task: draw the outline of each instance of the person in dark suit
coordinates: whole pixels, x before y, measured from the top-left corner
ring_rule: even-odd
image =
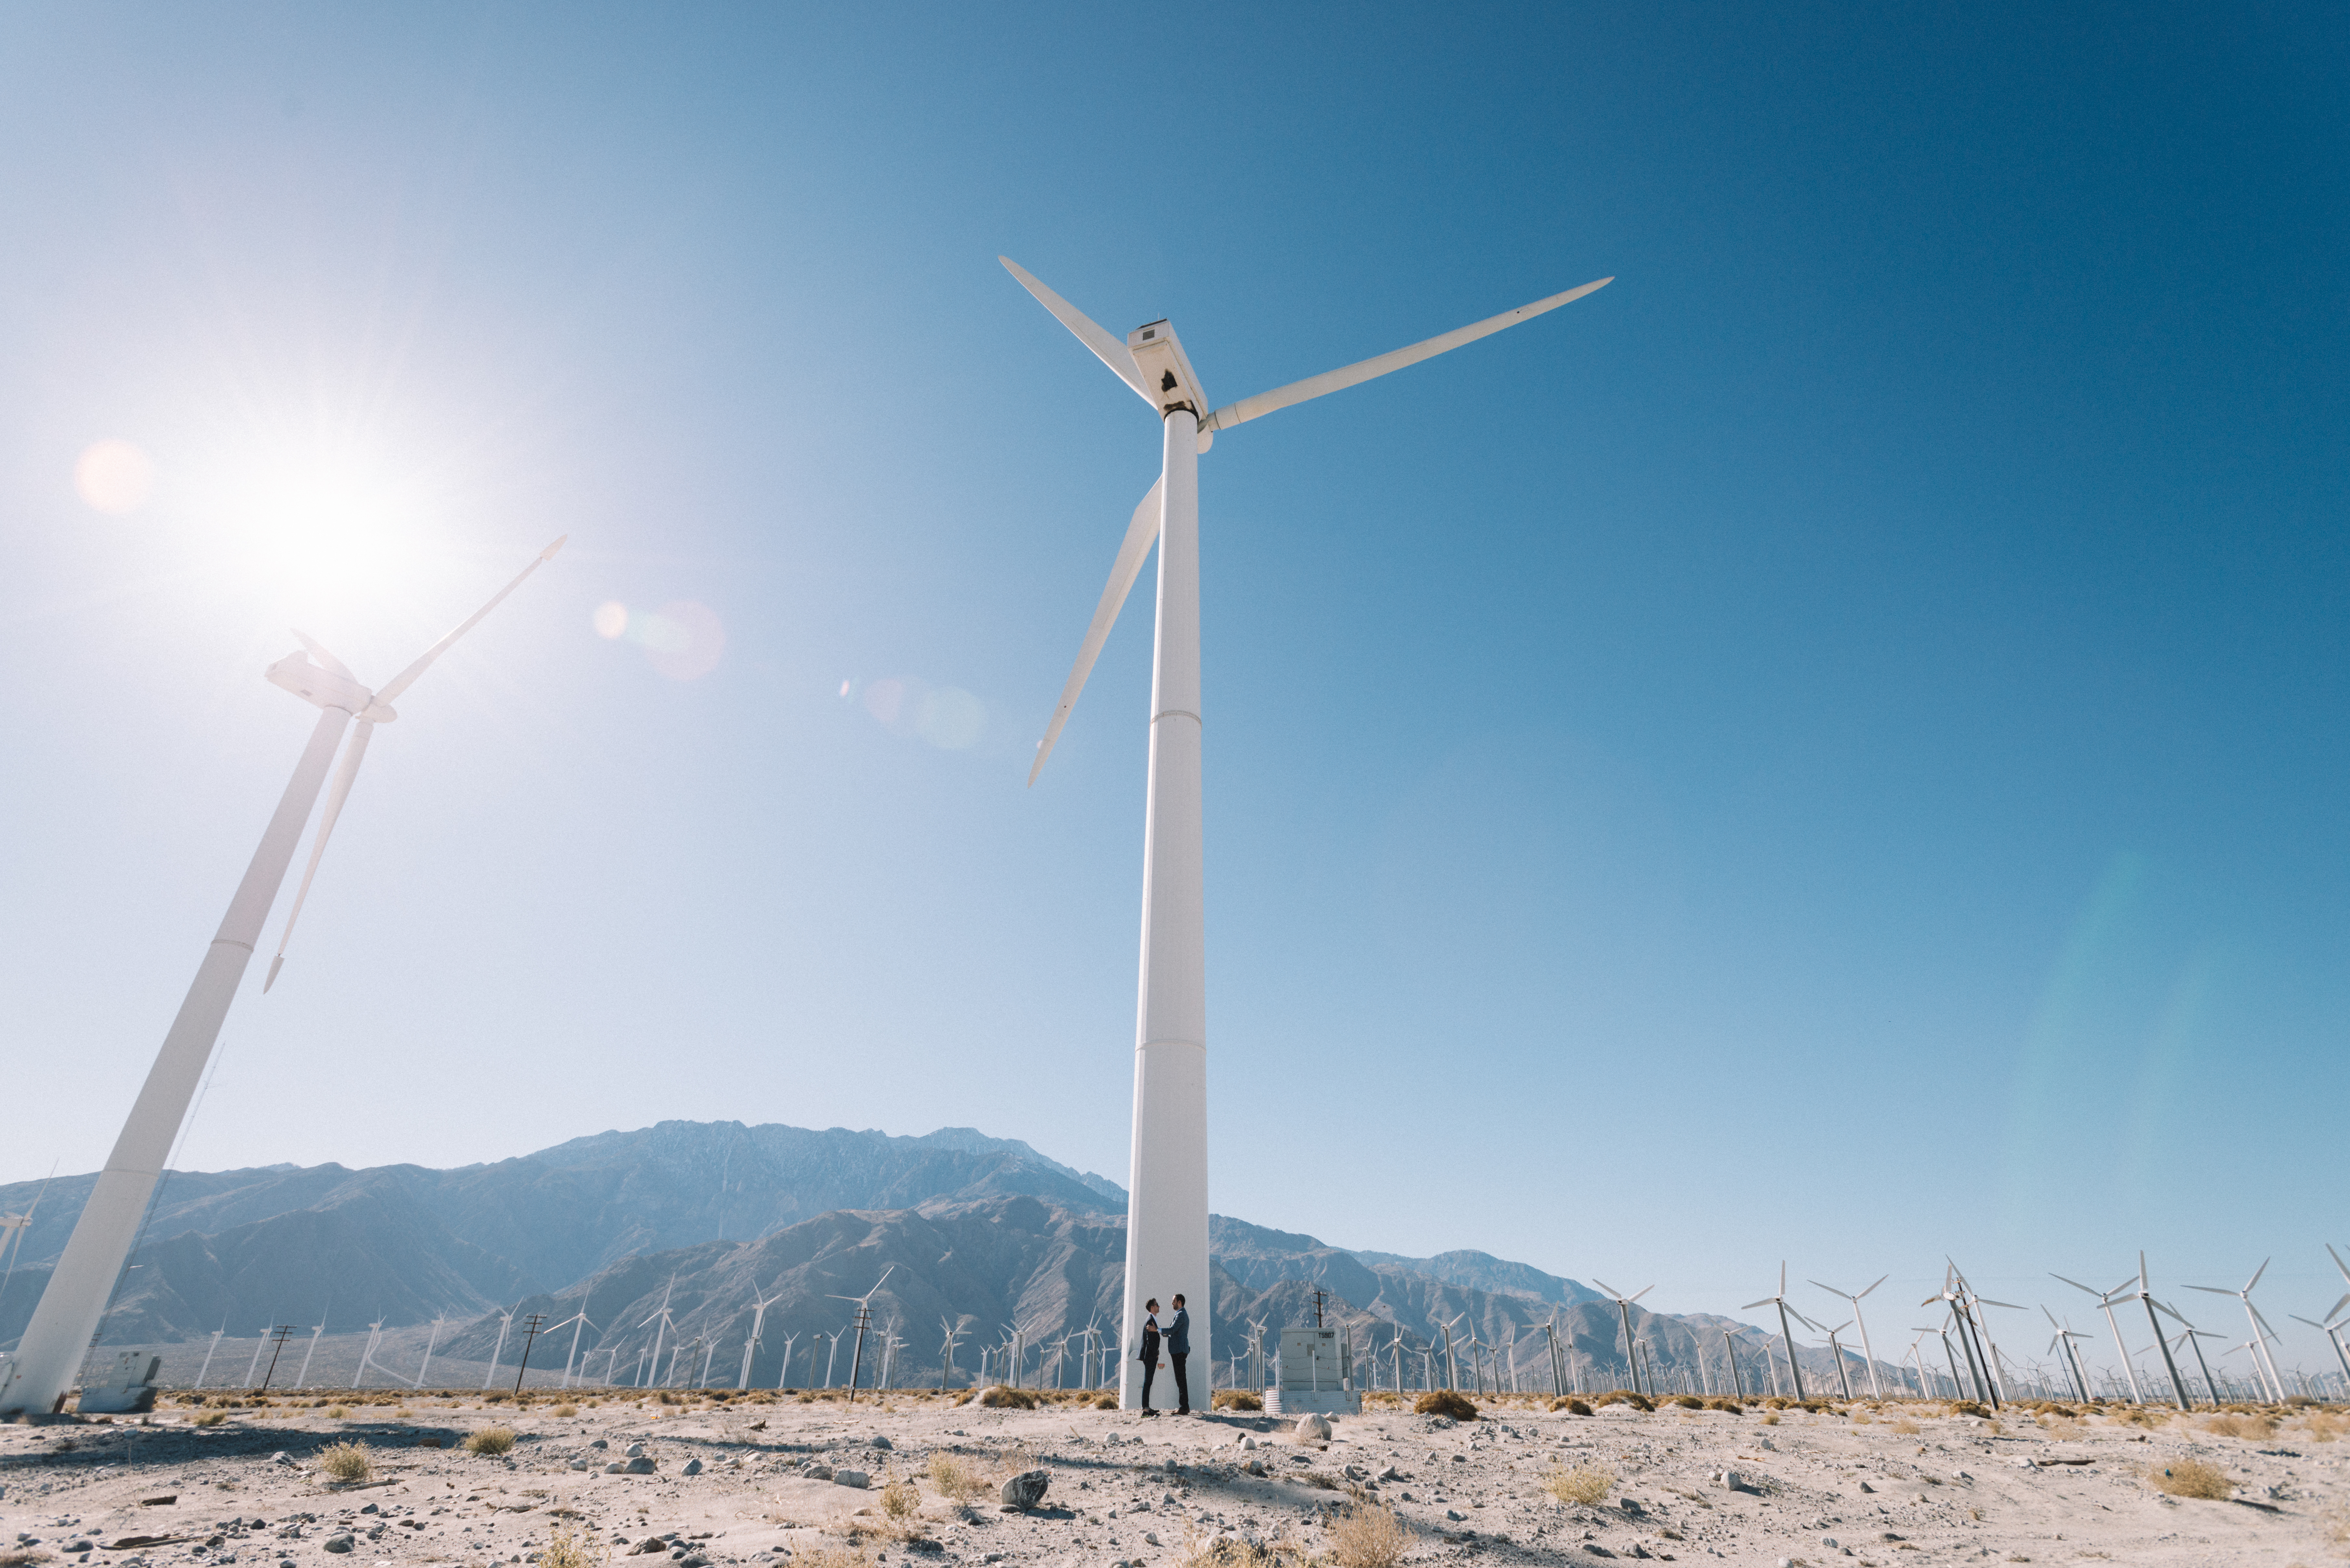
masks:
[[[1142,1327],[1139,1360],[1142,1364],[1141,1414],[1147,1417],[1159,1413],[1150,1408],[1150,1394],[1153,1378],[1159,1361],[1162,1336],[1157,1316],[1159,1303],[1154,1297],[1146,1303],[1146,1315]]]
[[[1191,1414],[1189,1399],[1187,1361],[1191,1347],[1189,1336],[1189,1317],[1184,1296],[1179,1293],[1170,1298],[1175,1311],[1166,1336],[1166,1346],[1171,1359],[1173,1374],[1179,1395],[1179,1415]]]

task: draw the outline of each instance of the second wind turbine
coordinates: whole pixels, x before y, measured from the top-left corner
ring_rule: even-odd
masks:
[[[1159,586],[1147,796],[1143,900],[1121,1356],[1121,1407],[1139,1404],[1141,1373],[1135,1345],[1146,1298],[1186,1294],[1196,1344],[1211,1346],[1205,1106],[1205,1011],[1197,461],[1217,431],[1419,362],[1572,302],[1614,280],[1606,277],[1414,345],[1212,410],[1170,322],[1162,318],[1137,328],[1120,342],[1007,257],[998,257],[1016,279],[1162,420],[1162,472],[1137,508],[1031,771],[1034,783],[1069,715],[1104,642],[1154,543],[1159,546]]]

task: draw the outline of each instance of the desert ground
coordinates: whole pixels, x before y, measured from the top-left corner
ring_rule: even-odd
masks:
[[[1388,1396],[1361,1416],[1335,1417],[1326,1441],[1278,1418],[1244,1411],[1149,1418],[1064,1401],[1032,1409],[985,1407],[967,1395],[645,1394],[596,1390],[520,1398],[429,1392],[334,1397],[168,1397],[153,1416],[54,1419],[0,1427],[0,1565],[78,1564],[81,1568],[402,1568],[411,1564],[597,1568],[621,1556],[659,1555],[683,1568],[827,1568],[853,1563],[1380,1567],[1388,1563],[1583,1563],[1614,1558],[1745,1564],[1920,1564],[1947,1562],[2322,1564],[2350,1555],[2347,1419],[2312,1409],[2185,1417],[2114,1407],[1974,1414],[1918,1403],[1736,1411],[1607,1405],[1586,1416],[1534,1399],[1489,1399],[1473,1421],[1416,1414]],[[1006,1505],[1004,1481],[1042,1469],[1048,1485],[1035,1507]]]

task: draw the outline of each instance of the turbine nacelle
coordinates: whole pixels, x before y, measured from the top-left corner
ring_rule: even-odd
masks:
[[[1196,421],[1205,422],[1211,407],[1170,322],[1163,318],[1139,327],[1128,336],[1127,347],[1162,418],[1180,410],[1189,410]],[[1198,450],[1205,451],[1211,438],[1203,434]]]
[[[390,722],[397,718],[396,711],[376,701],[374,694],[345,672],[313,662],[307,650],[296,650],[266,668],[267,680],[322,709],[337,708],[371,722]]]

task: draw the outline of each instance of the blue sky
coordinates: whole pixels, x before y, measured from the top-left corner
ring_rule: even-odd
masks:
[[[1201,464],[1212,1140],[1218,1209],[1358,1247],[1477,1247],[1715,1311],[1764,1293],[1773,1272],[1932,1287],[1950,1251],[1994,1295],[2058,1302],[2045,1272],[2221,1282],[2276,1253],[2264,1301],[2308,1314],[2340,1294],[2318,1242],[2350,1241],[2330,1171],[2349,1085],[2350,835],[2345,835],[2345,43],[2340,10],[1354,7],[1176,15],[1143,7],[145,7],[17,6],[0,22],[0,523],[15,635],[0,639],[0,963],[11,999],[0,1179],[99,1164],[307,731],[307,710],[258,678],[300,625],[379,682],[562,532],[571,547],[410,694],[375,745],[277,990],[241,997],[181,1163],[474,1161],[671,1116],[922,1130],[964,1123],[1124,1176],[1149,640],[1139,594],[1037,788],[1024,771],[1158,445],[1148,414],[995,265],[1008,253],[1113,330],[1170,316],[1213,400],[1225,402],[1612,273],[1614,286],[1496,339],[1225,435]],[[94,509],[76,466],[106,440],[152,462],[138,505]]]

